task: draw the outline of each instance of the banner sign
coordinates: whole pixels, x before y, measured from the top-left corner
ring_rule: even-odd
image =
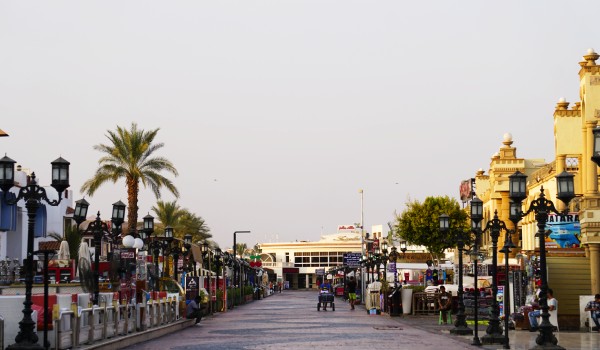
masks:
[[[548,248],[571,248],[580,246],[580,238],[581,231],[578,213],[571,213],[561,216],[554,214],[548,215],[548,220],[546,226],[546,228],[552,231],[546,239],[545,246]]]

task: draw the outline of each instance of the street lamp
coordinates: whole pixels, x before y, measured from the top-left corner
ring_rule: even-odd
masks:
[[[407,250],[407,242],[403,240],[403,241],[400,242],[400,249],[402,252],[404,256]]]
[[[388,245],[387,240],[383,240],[381,244],[381,254],[382,252],[381,258],[383,266],[383,279],[386,283],[387,281],[387,272],[388,252]]]
[[[504,286],[504,297],[503,301],[504,307],[504,322],[505,334],[504,349],[510,349],[509,340],[509,318],[511,311],[510,305],[509,272],[509,252],[516,247],[513,243],[511,237],[512,233],[515,233],[519,219],[520,207],[517,203],[510,202],[509,219],[513,222],[514,230],[505,230],[506,233],[504,246],[500,251],[505,255],[505,268],[506,274]]]
[[[535,213],[535,218],[537,222],[538,230],[536,234],[539,240],[541,286],[540,297],[540,306],[542,311],[541,315],[542,321],[539,327],[540,332],[536,338],[537,348],[550,349],[564,349],[558,345],[558,341],[553,332],[553,327],[549,321],[550,316],[548,312],[547,294],[548,288],[545,243],[545,229],[549,213],[552,212],[562,216],[564,213],[559,212],[555,207],[553,202],[545,197],[543,186],[542,185],[539,197],[531,202],[527,211],[520,213],[515,213],[515,219],[524,217],[530,213]],[[556,197],[563,202],[567,208],[569,201],[575,197],[574,188],[573,175],[565,171],[555,177],[557,181],[557,193]],[[526,175],[518,171],[509,176],[509,198],[520,206],[522,202],[526,197]],[[594,132],[595,136],[599,134]]]
[[[93,305],[99,305],[99,259],[101,252],[101,242],[103,237],[108,231],[108,225],[101,220],[99,211],[95,220],[88,225],[86,229],[81,235],[92,235],[93,239],[95,252],[94,253],[94,284]]]
[[[480,255],[479,248],[479,242],[481,235],[480,223],[483,218],[483,202],[478,198],[476,197],[471,200],[471,210],[470,214],[472,229],[475,235],[474,240],[474,244],[470,252],[470,256],[473,263],[474,277],[474,286],[475,290],[474,297],[473,313],[474,317],[474,336],[471,345],[481,346],[481,342],[478,336],[478,315],[479,311],[478,298],[479,293],[478,286],[478,260]]]
[[[463,283],[463,260],[462,258],[464,246],[463,234],[462,230],[458,231],[457,240],[457,244],[459,255],[459,281],[458,290],[458,311],[454,328],[450,330],[450,333],[460,335],[469,335],[473,334],[473,330],[469,328],[466,322],[465,307],[463,298],[464,294]],[[445,214],[439,215],[440,230],[442,233],[446,233],[450,232],[450,217]]]
[[[497,244],[500,233],[507,230],[505,223],[498,218],[497,210],[495,210],[493,219],[487,222],[485,227],[482,232],[483,233],[489,231],[492,242],[492,295],[493,293],[491,313],[489,324],[486,330],[486,334],[482,338],[483,344],[504,344],[506,338],[502,336],[503,331],[499,317],[499,306],[497,298],[498,287],[497,268]],[[505,290],[505,294],[509,293]]]
[[[32,311],[32,289],[34,268],[33,264],[35,216],[38,209],[42,204],[42,200],[51,206],[56,206],[62,201],[62,192],[69,187],[69,162],[60,157],[51,163],[52,167],[52,179],[51,186],[58,192],[58,199],[51,200],[47,196],[45,189],[37,184],[35,173],[32,173],[31,180],[26,186],[20,187],[18,195],[13,199],[8,199],[7,194],[14,185],[14,167],[15,161],[5,155],[0,161],[0,188],[3,192],[4,200],[8,205],[15,205],[19,200],[24,199],[28,217],[27,250],[27,255],[25,263],[25,269],[26,275],[25,279],[26,289],[23,313],[23,317],[19,324],[19,331],[15,339],[16,343],[8,346],[7,349],[16,349],[20,348],[37,349],[44,348],[38,344],[38,336],[34,332],[34,328],[36,323],[31,317]]]

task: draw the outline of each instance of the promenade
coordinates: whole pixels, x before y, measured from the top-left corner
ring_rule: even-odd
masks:
[[[316,291],[284,291],[259,301],[255,301],[224,313],[218,313],[202,320],[200,324],[145,342],[125,348],[130,350],[153,349],[283,349],[287,350],[298,349],[416,349],[500,349],[500,345],[470,346],[472,336],[455,336],[449,334],[450,325],[438,325],[436,316],[405,316],[392,318],[386,315],[368,315],[363,305],[357,306],[355,311],[350,310],[349,305],[336,297],[336,311],[316,311]],[[600,333],[561,332],[557,334],[559,344],[567,349],[600,349]],[[527,349],[534,346],[536,333],[524,331],[510,331],[510,349]],[[485,335],[485,329],[480,329],[479,337]]]

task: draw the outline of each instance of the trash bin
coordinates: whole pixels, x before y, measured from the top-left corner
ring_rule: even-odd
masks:
[[[398,287],[393,288],[389,296],[390,311],[389,315],[392,316],[399,316],[402,314],[401,293],[401,286],[396,286]]]

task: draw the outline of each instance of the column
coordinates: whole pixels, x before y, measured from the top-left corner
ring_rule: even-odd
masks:
[[[589,252],[591,272],[591,294],[595,294],[600,293],[600,243],[591,243],[587,246],[589,247]]]

